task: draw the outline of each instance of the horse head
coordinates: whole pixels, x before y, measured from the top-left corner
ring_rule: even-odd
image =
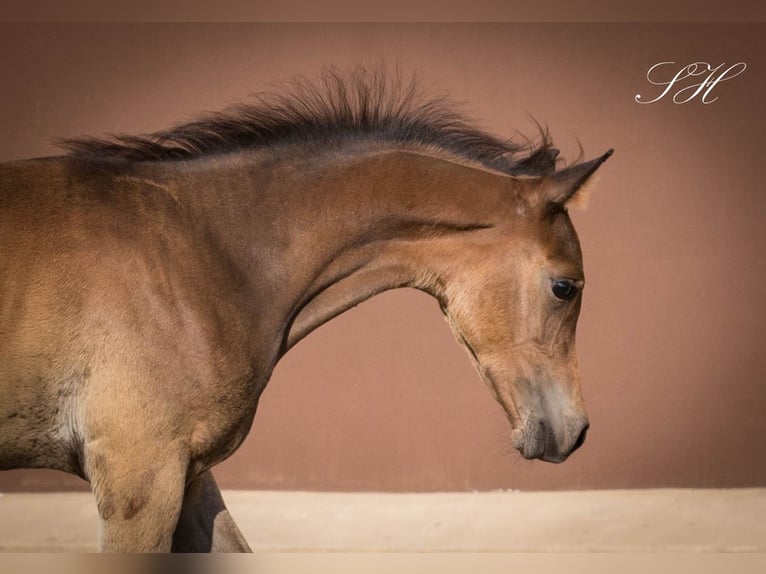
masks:
[[[484,380],[506,412],[511,422],[513,444],[525,458],[537,458],[551,462],[562,462],[583,443],[589,424],[583,401],[575,347],[575,333],[585,280],[580,245],[566,208],[567,204],[583,194],[584,185],[596,170],[611,154],[611,150],[603,156],[541,177],[508,178],[508,211],[496,214],[492,229],[471,236],[469,248],[461,249],[461,260],[445,269],[438,298],[458,340],[467,348]]]

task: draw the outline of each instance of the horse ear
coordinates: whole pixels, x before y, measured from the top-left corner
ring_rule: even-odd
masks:
[[[577,164],[554,173],[544,178],[545,184],[545,198],[548,202],[563,205],[570,201],[574,198],[603,162],[607,160],[613,153],[613,149],[609,149],[605,154],[600,157],[590,161]]]

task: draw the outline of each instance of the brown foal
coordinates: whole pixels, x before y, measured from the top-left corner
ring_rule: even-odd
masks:
[[[209,469],[235,451],[249,431],[260,396],[278,360],[313,329],[379,292],[403,286],[422,290],[436,297],[454,332],[510,419],[512,441],[524,457],[560,463],[583,442],[588,423],[581,395],[575,348],[575,331],[584,279],[580,246],[565,207],[611,152],[597,159],[556,170],[556,153],[545,135],[538,147],[522,146],[494,138],[470,126],[441,101],[419,99],[414,88],[394,90],[376,74],[356,73],[347,78],[329,72],[322,88],[304,84],[291,95],[237,108],[153,135],[67,141],[69,155],[0,164],[0,468],[45,467],[76,473],[90,482],[98,504],[101,548],[110,551],[235,551],[249,548],[228,514]]]

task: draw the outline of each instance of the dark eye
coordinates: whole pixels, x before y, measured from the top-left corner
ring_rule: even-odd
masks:
[[[567,301],[572,299],[577,295],[579,290],[577,285],[572,280],[564,279],[554,280],[552,286],[553,293],[558,299]]]

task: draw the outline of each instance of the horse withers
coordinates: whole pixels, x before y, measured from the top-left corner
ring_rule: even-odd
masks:
[[[443,100],[422,98],[413,84],[402,89],[379,74],[359,70],[346,77],[329,71],[319,86],[303,82],[290,94],[269,97],[151,135],[65,141],[69,154],[0,165],[0,468],[55,468],[89,480],[99,508],[101,549],[112,551],[167,551],[248,550],[248,546],[227,511],[209,469],[235,451],[249,431],[260,396],[278,360],[312,330],[360,302],[388,289],[413,286],[436,297],[454,332],[510,419],[512,442],[524,457],[560,462],[582,444],[588,427],[575,354],[575,330],[584,282],[581,248],[566,209],[607,156],[556,170],[557,154],[545,132],[536,146],[497,139],[471,126]]]

